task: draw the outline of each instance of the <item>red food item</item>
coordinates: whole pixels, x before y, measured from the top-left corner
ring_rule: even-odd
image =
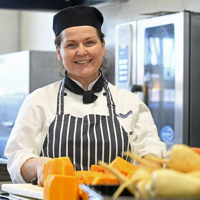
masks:
[[[192,147],[191,149],[195,152],[200,155],[200,148],[198,147]]]

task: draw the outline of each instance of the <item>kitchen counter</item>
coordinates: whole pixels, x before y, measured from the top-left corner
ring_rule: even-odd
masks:
[[[0,193],[2,193],[1,186],[3,184],[11,184],[13,182],[7,181],[3,181],[5,182],[0,182]],[[1,198],[0,196],[0,200],[4,200],[3,199],[5,200],[5,198]]]
[[[7,181],[11,181],[10,176],[7,170],[7,160],[5,159],[1,159],[0,157],[0,182]]]
[[[0,182],[0,192],[1,190],[1,185],[4,184],[11,184],[13,182],[9,181],[2,181],[4,182]]]
[[[26,197],[22,197],[15,195],[10,195],[12,196],[7,195],[7,198],[0,197],[0,200],[6,200],[4,199],[15,200],[38,200],[35,198]],[[200,200],[200,198],[150,198],[148,199],[150,200]],[[91,200],[112,200],[112,196],[101,196],[97,195],[96,197],[94,194],[93,198],[88,199]],[[123,196],[116,199],[119,200],[143,200],[141,199],[137,199],[132,196]],[[0,185],[5,184],[11,184],[11,182],[0,182]],[[40,187],[38,186],[33,186],[32,184],[32,187]],[[17,184],[12,184],[15,185],[19,185]],[[31,184],[26,184],[29,185],[31,186]],[[147,199],[145,199],[145,200],[149,200]],[[12,189],[11,187],[11,189],[10,192]],[[21,195],[23,194],[22,192]],[[0,192],[2,192],[1,190]],[[3,193],[5,193],[4,191]],[[33,189],[34,191],[34,188]],[[6,197],[6,194],[5,195]]]
[[[169,199],[163,198],[152,198],[150,199],[144,199],[147,200],[200,200],[200,199],[188,198],[190,199],[180,198],[173,198]],[[119,197],[121,198],[117,198],[117,200],[145,200],[143,199],[136,199],[132,197]],[[37,200],[35,199],[25,198],[23,197],[23,200]],[[104,200],[114,200],[110,197],[106,198],[102,199]],[[18,198],[20,199],[14,199],[11,197],[10,199],[8,198],[10,200],[22,200],[22,199]],[[4,200],[7,198],[1,198],[0,196],[0,200]],[[90,199],[90,200],[94,200],[94,199]],[[97,199],[95,199],[95,200],[99,200]]]

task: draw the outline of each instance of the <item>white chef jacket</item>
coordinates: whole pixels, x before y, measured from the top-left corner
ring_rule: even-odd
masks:
[[[33,157],[39,157],[42,149],[45,138],[49,130],[49,126],[56,116],[57,100],[58,91],[62,81],[58,81],[42,88],[40,88],[28,95],[22,105],[5,149],[5,155],[8,159],[8,168],[11,178],[14,183],[23,183],[24,181],[20,173],[20,169],[26,160]],[[126,132],[133,133],[129,135],[130,144],[131,143],[135,154],[141,157],[145,155],[149,155],[163,157],[166,155],[166,145],[158,138],[157,130],[148,107],[140,100],[136,94],[124,89],[120,89],[112,84],[108,83],[108,86],[112,95],[113,100],[116,106],[116,112],[119,121],[125,130]],[[109,114],[104,87],[100,93],[95,93],[98,97],[94,103],[88,104],[83,104],[81,95],[77,95],[65,88],[66,95],[64,98],[64,112],[77,117],[83,117],[90,114],[95,114],[108,116]],[[90,84],[88,89],[91,89],[96,81],[95,81]]]

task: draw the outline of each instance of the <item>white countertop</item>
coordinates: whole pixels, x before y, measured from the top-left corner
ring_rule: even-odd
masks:
[[[1,190],[1,185],[4,184],[11,184],[13,182],[9,181],[2,181],[4,182],[0,182],[0,192]]]

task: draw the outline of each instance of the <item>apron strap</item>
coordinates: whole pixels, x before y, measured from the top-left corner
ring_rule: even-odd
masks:
[[[105,79],[104,88],[106,92],[107,100],[107,104],[109,111],[109,115],[111,116],[115,116],[116,118],[116,112],[115,107],[116,107],[113,100],[112,95],[108,86],[108,83]]]
[[[64,88],[65,90],[64,85],[64,80],[63,80],[60,85],[57,98],[57,115],[60,115],[64,114]]]

